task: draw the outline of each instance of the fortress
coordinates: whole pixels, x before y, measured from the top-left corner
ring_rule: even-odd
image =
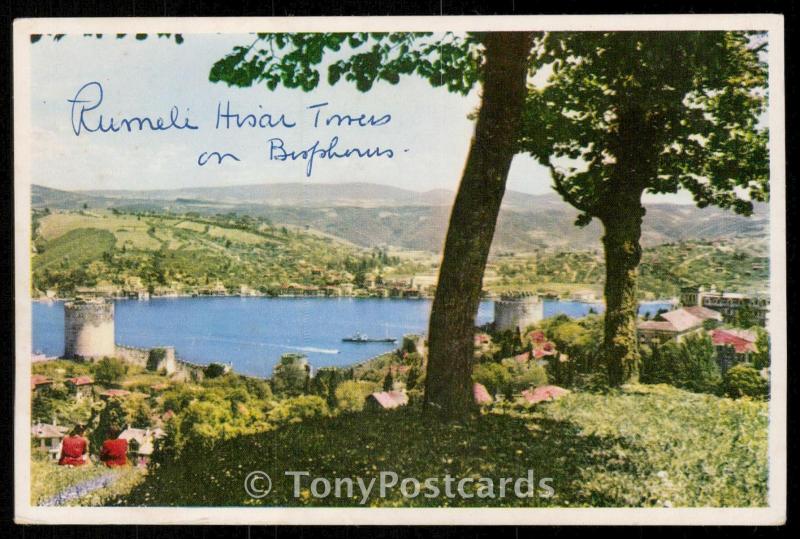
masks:
[[[537,294],[526,292],[513,293],[503,294],[494,304],[494,319],[495,331],[514,331],[518,329],[522,331],[528,326],[538,323],[544,318],[543,307],[543,303]]]
[[[114,303],[109,301],[77,299],[64,304],[64,357],[69,359],[98,361],[104,357],[116,357],[131,365],[136,365],[151,371],[162,371],[168,375],[177,373],[193,378],[202,378],[205,367],[188,362],[177,358],[173,347],[140,348],[115,344]]]
[[[104,357],[111,357],[115,355],[114,304],[110,302],[93,300],[75,300],[64,305],[64,339],[65,345],[64,354],[66,358],[95,360]]]

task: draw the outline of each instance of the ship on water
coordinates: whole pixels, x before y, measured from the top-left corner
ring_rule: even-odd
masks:
[[[359,332],[356,332],[352,337],[346,337],[342,339],[343,342],[360,343],[374,343],[378,342],[387,343],[396,343],[397,339],[392,337],[378,338],[370,338],[366,335]]]

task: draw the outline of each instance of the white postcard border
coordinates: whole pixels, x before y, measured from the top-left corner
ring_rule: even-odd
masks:
[[[706,14],[702,15],[610,15],[438,17],[172,18],[17,19],[14,24],[15,285],[16,359],[14,428],[15,442],[15,521],[26,524],[239,524],[474,524],[478,525],[523,524],[597,525],[614,524],[651,525],[776,525],[786,521],[786,431],[787,385],[785,182],[784,24],[782,15],[760,14]],[[106,507],[39,507],[30,505],[30,406],[31,342],[30,263],[31,205],[30,144],[35,143],[31,136],[30,34],[137,33],[241,33],[271,31],[432,31],[531,30],[661,30],[767,30],[769,34],[770,213],[770,266],[772,361],[769,440],[769,506],[765,508],[582,508],[483,508],[328,508]]]

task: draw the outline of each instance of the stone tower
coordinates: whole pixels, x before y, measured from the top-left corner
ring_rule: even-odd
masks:
[[[543,303],[538,295],[526,292],[503,294],[500,299],[494,303],[494,307],[495,319],[494,317],[495,331],[499,332],[518,329],[522,331],[528,326],[538,323],[544,318],[543,311]]]
[[[95,301],[75,300],[64,305],[64,332],[65,344],[64,357],[71,358],[92,360],[114,356],[116,351],[114,325],[114,303],[106,301]]]

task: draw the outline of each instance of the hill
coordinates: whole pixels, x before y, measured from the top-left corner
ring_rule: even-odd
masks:
[[[421,192],[367,183],[318,184],[300,183],[271,184],[144,191],[109,191],[69,192],[33,186],[33,208],[40,209],[116,208],[126,211],[163,211],[209,215],[233,212],[237,214],[264,218],[276,223],[308,227],[336,236],[363,247],[390,246],[406,249],[439,252],[442,247],[454,194],[446,189]],[[532,251],[539,248],[566,249],[598,248],[602,232],[597,221],[582,229],[573,225],[577,212],[554,194],[534,195],[510,191],[505,196],[494,241],[494,251]],[[649,246],[685,240],[713,240],[744,236],[765,238],[768,234],[768,205],[758,204],[754,216],[747,218],[716,208],[700,209],[689,205],[661,203],[648,205],[643,228],[643,244]]]
[[[159,467],[128,493],[118,497],[112,504],[130,506],[360,506],[361,494],[341,489],[341,496],[314,497],[308,489],[312,478],[362,478],[366,483],[383,471],[392,471],[401,478],[439,478],[439,496],[403,497],[398,483],[384,498],[373,492],[363,505],[390,507],[428,506],[671,507],[755,507],[767,504],[767,446],[768,404],[699,394],[664,386],[631,386],[607,394],[576,391],[557,401],[532,408],[499,406],[465,424],[429,421],[416,406],[385,413],[351,413],[308,419],[267,432],[235,437],[204,447],[190,447],[174,459],[165,454]],[[445,473],[454,478],[486,477],[495,481],[494,497],[480,496],[479,483],[472,480],[465,489],[472,497],[445,496]],[[534,497],[500,496],[496,485],[501,477],[525,477],[529,469],[535,472]],[[257,470],[269,472],[273,481],[270,495],[257,499],[248,496],[243,486],[247,475]],[[292,480],[284,471],[308,471],[298,497],[294,497]],[[548,477],[554,493],[542,497],[539,480]]]
[[[363,208],[342,208],[321,210],[307,216],[313,223],[308,228],[289,225],[277,225],[265,218],[217,215],[150,213],[124,213],[118,210],[38,211],[34,214],[34,256],[32,260],[34,287],[42,292],[51,288],[68,295],[77,287],[101,288],[107,292],[147,288],[163,294],[240,292],[240,284],[265,293],[283,293],[278,290],[291,283],[315,287],[347,285],[361,286],[360,276],[379,275],[386,281],[419,276],[418,283],[435,284],[437,258],[420,253],[360,247],[375,235],[357,227],[358,220],[347,218],[347,212],[370,211]],[[646,248],[640,270],[639,290],[646,299],[674,297],[683,285],[697,283],[712,283],[726,290],[746,291],[766,288],[769,276],[767,243],[760,239],[742,237],[724,240],[665,243]],[[567,246],[564,250],[540,249],[525,253],[497,252],[490,258],[483,286],[498,293],[508,289],[568,294],[577,290],[593,290],[598,297],[606,274],[601,250]],[[342,229],[325,229],[319,215],[336,211],[338,221],[348,223],[347,234],[356,244],[339,239]],[[279,208],[282,223],[289,213],[311,210]],[[420,207],[409,207],[407,214],[422,218]],[[406,230],[394,215],[391,230]]]
[[[77,212],[34,212],[33,286],[40,291],[55,289],[62,295],[69,295],[78,287],[99,288],[109,293],[145,289],[166,293],[239,293],[241,285],[266,293],[291,283],[321,287],[349,283],[365,272],[417,271],[417,266],[379,250],[367,250],[323,234],[285,226],[275,226],[263,219],[232,216],[182,216],[162,214],[128,214],[113,210],[81,210]]]

